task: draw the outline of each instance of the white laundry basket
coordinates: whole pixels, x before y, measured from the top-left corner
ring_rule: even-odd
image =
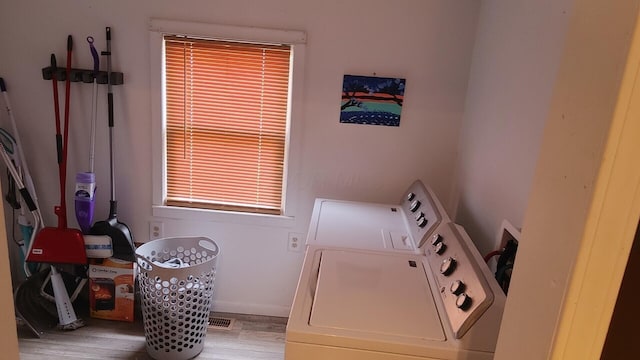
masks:
[[[137,248],[136,253],[138,268],[138,279],[141,297],[143,320],[147,351],[154,359],[163,360],[191,359],[202,351],[208,326],[208,322],[212,300],[217,258],[219,253],[219,248],[213,240],[205,237],[178,237],[153,240]]]

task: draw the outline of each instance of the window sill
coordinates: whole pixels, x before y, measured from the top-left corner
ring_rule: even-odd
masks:
[[[291,216],[261,214],[202,209],[185,208],[168,206],[152,205],[152,217],[157,217],[166,218],[189,221],[203,221],[232,223],[248,225],[279,227],[291,228],[295,226],[295,217]]]

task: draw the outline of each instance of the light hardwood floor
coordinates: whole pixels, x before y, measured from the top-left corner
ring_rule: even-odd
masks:
[[[41,338],[36,338],[22,327],[18,328],[20,360],[63,359],[115,359],[142,360],[152,359],[145,350],[144,330],[141,320],[131,323],[94,319],[82,316],[87,326],[73,331],[48,330]],[[210,329],[207,334],[204,349],[197,359],[226,360],[284,360],[284,346],[286,318],[219,313],[214,316],[235,319],[232,328],[228,330]]]

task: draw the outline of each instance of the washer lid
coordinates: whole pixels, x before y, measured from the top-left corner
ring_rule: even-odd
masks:
[[[367,333],[436,341],[445,341],[445,336],[423,265],[418,256],[397,256],[390,254],[368,253],[338,250],[323,250],[309,323],[311,326],[346,330],[358,332],[365,338]]]

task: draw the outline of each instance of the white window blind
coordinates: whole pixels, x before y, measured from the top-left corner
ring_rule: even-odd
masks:
[[[283,175],[289,91],[291,47],[287,45],[271,45],[197,39],[174,36],[164,36],[165,50],[166,179],[166,205],[278,214],[282,214]]]

